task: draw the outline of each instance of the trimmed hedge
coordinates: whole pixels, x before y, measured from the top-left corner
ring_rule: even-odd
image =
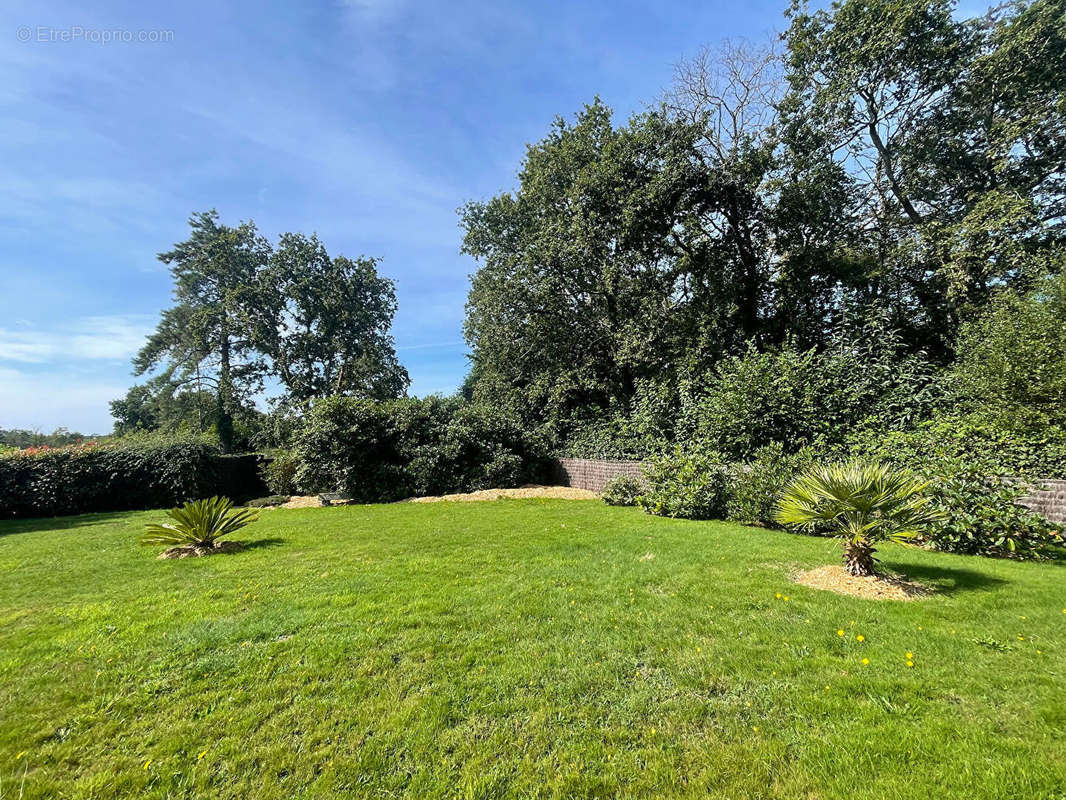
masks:
[[[7,452],[0,454],[0,518],[21,518],[168,507],[219,493],[238,501],[267,494],[258,472],[258,456],[220,456],[215,447],[198,440],[138,441],[120,441],[106,444]]]

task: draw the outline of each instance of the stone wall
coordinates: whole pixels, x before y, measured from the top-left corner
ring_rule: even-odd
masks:
[[[555,481],[561,485],[585,489],[599,493],[610,479],[621,475],[628,475],[640,478],[644,462],[634,461],[584,459],[563,458],[556,461],[554,467]]]
[[[557,484],[600,492],[608,481],[619,475],[640,477],[644,462],[616,460],[563,458],[556,461],[554,471]],[[1041,479],[1037,484],[1046,488],[1034,491],[1019,499],[1019,503],[1035,511],[1051,521],[1066,524],[1066,479]]]
[[[1066,479],[1040,479],[1036,484],[1045,488],[1034,491],[1018,500],[1019,504],[1023,505],[1040,514],[1052,522],[1066,523]]]

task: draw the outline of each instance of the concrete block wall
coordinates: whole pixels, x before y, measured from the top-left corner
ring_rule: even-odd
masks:
[[[644,462],[616,460],[563,458],[555,462],[555,479],[558,484],[600,492],[609,480],[620,475],[641,476]],[[1018,500],[1019,504],[1026,506],[1053,522],[1066,524],[1066,479],[1041,479],[1036,485],[1046,487],[1032,491]]]

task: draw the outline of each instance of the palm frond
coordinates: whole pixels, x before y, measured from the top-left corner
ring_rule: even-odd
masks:
[[[901,541],[914,537],[927,525],[935,521],[940,515],[930,507],[931,498],[924,493],[929,483],[904,471],[894,470],[884,464],[851,463],[815,466],[795,479],[785,490],[776,510],[775,519],[782,524],[809,530],[819,527],[827,527],[850,539]]]
[[[172,521],[147,525],[140,541],[144,544],[188,545],[211,546],[218,540],[257,520],[258,512],[253,509],[232,509],[232,503],[227,497],[214,497],[191,502],[167,512]]]

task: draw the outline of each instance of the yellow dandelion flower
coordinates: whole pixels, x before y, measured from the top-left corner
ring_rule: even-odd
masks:
[[[838,629],[836,634],[840,637],[842,637],[845,635],[845,631],[842,629]]]
[[[906,665],[908,668],[912,668],[914,665],[913,661],[908,661],[907,660]]]
[[[152,762],[152,759],[147,759],[143,766],[143,770],[147,770]]]
[[[752,728],[753,732],[758,732],[758,726],[753,726]]]
[[[861,642],[865,641],[865,637],[861,634],[856,636],[856,641]]]
[[[775,595],[777,599],[781,599],[782,598],[782,594],[780,593],[776,593],[776,595]]]
[[[911,652],[907,652],[905,655],[907,659],[911,659],[913,658],[913,654]]]
[[[785,595],[783,598],[784,601],[788,601],[789,600],[789,596]]]
[[[26,751],[20,751],[16,756],[16,760],[20,759],[25,755]]]
[[[201,760],[206,756],[207,752],[206,750],[201,752],[198,756],[198,760]]]
[[[869,662],[869,658],[864,658],[860,661],[863,665],[867,665],[871,662]]]

